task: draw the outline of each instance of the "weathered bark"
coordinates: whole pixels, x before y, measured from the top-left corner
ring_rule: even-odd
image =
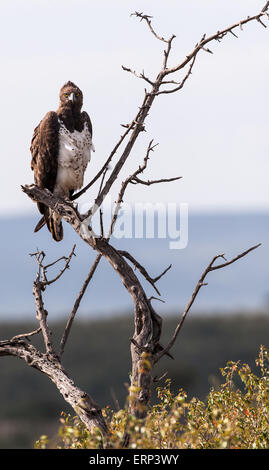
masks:
[[[12,356],[17,357],[25,361],[30,366],[38,370],[43,373],[54,383],[64,399],[74,410],[86,427],[90,431],[97,427],[105,434],[107,431],[107,427],[100,408],[88,394],[76,386],[62,366],[56,359],[48,354],[44,354],[37,350],[33,345],[20,340],[18,341],[0,341],[0,356]]]
[[[131,403],[130,407],[132,412],[140,417],[145,416],[147,407],[151,396],[152,378],[152,374],[151,370],[154,363],[154,354],[161,349],[159,342],[161,331],[161,326],[162,320],[153,309],[148,299],[142,286],[133,270],[118,250],[117,250],[103,238],[93,238],[85,229],[79,215],[76,210],[65,201],[61,201],[47,190],[42,190],[34,185],[22,187],[23,191],[35,201],[43,202],[61,215],[73,228],[82,239],[90,246],[105,258],[120,277],[124,286],[132,297],[134,305],[134,317],[135,329],[131,346],[132,364],[132,373],[131,386],[142,388],[139,393],[133,392],[131,387]],[[145,366],[145,358],[142,353],[147,353],[147,360],[151,366]]]

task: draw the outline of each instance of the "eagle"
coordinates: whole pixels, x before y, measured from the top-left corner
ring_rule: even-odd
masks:
[[[42,189],[46,188],[56,196],[60,198],[70,199],[73,193],[82,187],[84,178],[84,174],[91,157],[91,151],[95,151],[92,141],[92,124],[89,116],[86,111],[81,111],[83,103],[83,95],[81,90],[73,82],[69,81],[62,86],[59,93],[60,101],[57,111],[49,111],[34,130],[30,148],[32,158],[31,161],[31,168],[34,172],[34,180],[36,185]],[[37,203],[38,209],[43,216],[34,229],[35,233],[46,224],[54,240],[60,242],[63,238],[63,230],[61,216],[42,203]]]

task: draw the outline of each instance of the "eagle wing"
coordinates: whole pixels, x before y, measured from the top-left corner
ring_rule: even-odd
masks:
[[[34,176],[35,184],[42,189],[46,188],[53,192],[57,175],[57,169],[58,163],[57,163],[59,147],[59,123],[57,113],[52,111],[47,113],[38,126],[34,129],[34,133],[32,138],[30,150],[32,155],[31,167],[34,172]],[[46,206],[38,202],[39,211],[46,216]]]
[[[86,122],[90,133],[92,138],[93,133],[92,124],[89,116],[86,111],[83,111],[81,114],[81,116],[83,124]]]

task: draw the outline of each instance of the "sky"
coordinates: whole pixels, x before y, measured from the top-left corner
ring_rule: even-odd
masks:
[[[135,115],[144,95],[145,82],[123,71],[121,66],[125,65],[154,78],[160,69],[163,57],[163,44],[155,39],[145,24],[129,14],[138,10],[153,16],[153,25],[160,35],[168,37],[176,35],[169,65],[178,64],[193,48],[204,33],[209,34],[259,12],[266,2],[262,0],[227,0],[223,1],[203,0],[49,0],[1,0],[0,38],[1,50],[1,150],[2,172],[0,207],[0,215],[25,215],[36,212],[36,206],[21,192],[20,185],[33,183],[33,174],[30,168],[30,142],[34,128],[48,111],[57,109],[59,89],[68,80],[74,81],[84,92],[84,108],[90,115],[93,122],[95,151],[86,173],[85,184],[100,169],[123,130],[120,124],[130,122]],[[184,202],[194,211],[268,211],[268,160],[268,134],[269,32],[256,21],[237,31],[238,39],[229,34],[221,43],[215,42],[209,46],[214,55],[201,51],[191,76],[180,93],[160,96],[154,104],[146,123],[146,132],[141,135],[114,191],[116,196],[121,181],[143,161],[148,142],[152,139],[159,144],[151,158],[145,178],[183,177],[180,181],[166,185],[129,188],[125,201]],[[94,196],[95,188],[81,199],[81,205],[88,203]]]

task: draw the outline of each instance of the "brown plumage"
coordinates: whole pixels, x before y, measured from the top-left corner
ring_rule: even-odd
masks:
[[[81,90],[73,83],[69,81],[60,89],[60,102],[57,112],[52,111],[48,112],[40,123],[34,130],[33,136],[30,149],[32,156],[31,167],[34,172],[34,176],[35,184],[43,189],[46,188],[53,193],[60,197],[69,198],[78,189],[82,186],[84,173],[90,158],[91,149],[93,149],[92,140],[92,126],[90,118],[86,112],[81,112],[83,101],[83,96]],[[35,228],[36,232],[46,224],[54,240],[59,241],[63,239],[63,231],[61,217],[43,204],[37,203],[38,209],[43,216]]]

